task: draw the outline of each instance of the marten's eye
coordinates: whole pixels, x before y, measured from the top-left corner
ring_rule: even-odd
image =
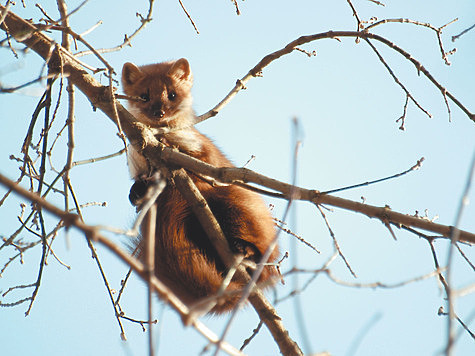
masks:
[[[170,101],[174,101],[176,98],[176,93],[173,91],[172,91],[168,93],[168,98]]]
[[[148,93],[144,93],[140,95],[140,97],[144,102],[148,102],[150,99],[149,95]]]

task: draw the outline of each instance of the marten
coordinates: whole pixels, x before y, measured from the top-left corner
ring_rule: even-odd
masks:
[[[122,70],[122,83],[124,93],[128,96],[141,98],[138,100],[129,99],[128,107],[136,119],[161,133],[156,134],[156,138],[165,145],[173,148],[216,167],[232,167],[233,165],[209,138],[202,134],[193,126],[195,114],[192,108],[192,97],[191,92],[193,78],[189,63],[185,58],[179,60],[146,65],[138,67],[132,63],[125,63]],[[191,208],[189,202],[184,199],[171,181],[166,186],[155,202],[157,208],[155,262],[155,274],[164,283],[185,303],[192,305],[217,293],[228,271]],[[252,262],[259,262],[275,236],[275,225],[269,210],[260,196],[254,192],[235,185],[216,185],[188,171],[190,177],[205,199],[221,228],[233,253],[242,255]],[[134,206],[146,192],[147,180],[153,173],[145,158],[130,146],[129,151],[129,167],[131,175],[135,182],[130,191],[129,197]],[[267,286],[272,285],[277,275],[276,267],[272,264],[278,256],[277,246],[273,251],[258,281]],[[228,293],[209,311],[213,313],[223,313],[235,307],[240,297],[239,293]],[[245,284],[233,277],[226,290],[231,292],[241,290]],[[141,242],[139,237],[138,248]]]

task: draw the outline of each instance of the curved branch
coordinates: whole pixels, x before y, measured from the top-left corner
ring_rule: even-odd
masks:
[[[146,157],[153,156],[153,161],[158,166],[162,165],[160,158],[162,150],[166,152],[170,149],[162,145],[147,127],[139,122],[121,105],[112,101],[108,92],[109,88],[103,86],[92,77],[83,71],[81,67],[68,56],[61,56],[65,51],[61,46],[57,46],[58,51],[54,51],[48,63],[50,72],[59,70],[58,63],[62,65],[63,72],[69,74],[68,79],[73,83],[86,95],[93,105],[103,111],[113,122],[118,123],[114,118],[118,115],[121,126],[131,143],[139,152],[143,150]],[[280,319],[271,305],[260,292],[255,292],[250,299],[262,320],[266,323],[281,351],[287,354],[301,354],[297,344],[290,338]],[[46,59],[53,41],[32,25],[14,14],[8,13],[6,17],[7,26],[11,34],[27,34],[16,38],[39,54],[42,57]],[[168,301],[170,297],[159,292],[163,300]],[[142,277],[146,278],[142,271],[138,272]],[[199,322],[192,319],[192,324]],[[116,103],[117,115],[114,111]],[[71,218],[68,214],[67,218]]]
[[[387,207],[377,207],[321,193],[316,190],[293,187],[289,184],[264,176],[244,168],[217,168],[169,148],[158,142],[150,130],[138,121],[120,104],[116,104],[117,114],[114,113],[114,102],[110,95],[109,88],[103,86],[83,70],[81,66],[68,52],[58,45],[57,50],[50,52],[54,42],[31,24],[8,11],[4,21],[9,33],[19,41],[32,49],[45,59],[49,59],[48,64],[51,72],[66,73],[70,81],[86,95],[93,105],[101,110],[114,122],[117,115],[123,130],[131,143],[155,165],[160,166],[163,162],[184,168],[195,173],[212,177],[223,183],[254,183],[280,192],[281,197],[288,199],[292,193],[292,199],[306,200],[318,205],[326,204],[361,213],[378,219],[386,224],[393,223],[398,225],[411,226],[434,232],[449,237],[453,228],[449,226],[438,224],[416,217],[395,212]],[[462,109],[475,122],[475,116],[459,102],[437,82],[423,66],[406,52],[383,37],[368,32],[330,31],[325,33],[302,37],[290,43],[284,48],[265,57],[244,77],[218,106],[211,110],[208,117],[214,116],[244,85],[251,78],[257,76],[259,72],[273,61],[293,51],[296,46],[324,38],[351,37],[371,38],[383,43],[398,52],[409,60],[435,85]],[[49,210],[45,204],[43,207],[62,217],[67,225],[73,225],[84,230],[89,238],[103,243],[125,261],[141,275],[144,274],[143,265],[126,255],[107,239],[103,239],[97,231],[79,221],[76,215],[63,212],[48,203]],[[260,315],[269,314],[267,327],[278,329],[280,320],[263,296],[256,293],[249,298]],[[153,286],[165,299],[173,304],[177,310],[184,311],[188,309],[180,301],[172,298],[157,279],[153,277]],[[461,230],[459,240],[475,244],[475,234]],[[5,8],[0,5],[0,9],[5,16]],[[196,328],[199,321],[193,321]]]
[[[242,182],[246,183],[251,182],[274,190],[281,193],[284,198],[290,196],[291,185],[265,176],[244,168],[217,168],[169,148],[158,142],[151,131],[145,126],[137,121],[121,104],[117,103],[117,109],[122,127],[130,142],[147,156],[154,164],[159,165],[163,162],[172,163],[198,174],[206,175],[225,183]],[[316,190],[297,188],[296,193],[296,199],[309,201],[316,204],[326,204],[361,213],[373,218],[377,218],[383,222],[419,228],[450,237],[452,226],[438,224],[416,217],[392,211],[387,207],[377,207],[325,194],[321,194]],[[81,66],[69,57],[64,57],[62,62],[65,73],[69,74],[69,78],[89,99],[93,105],[103,111],[110,119],[114,121],[113,103],[108,94],[108,87],[103,86],[83,70]],[[272,62],[284,55],[293,51],[294,47],[306,43],[322,38],[355,37],[372,38],[388,45],[410,59],[418,69],[424,72],[438,84],[419,62],[412,58],[409,54],[381,36],[364,32],[340,31],[331,31],[324,33],[301,37],[280,50],[264,57],[254,68],[249,71],[247,81]],[[50,57],[49,64],[52,71],[60,62],[58,57],[63,51],[61,47],[50,56],[50,48],[53,41],[42,33],[38,32],[34,26],[11,12],[4,18],[11,35],[24,35],[19,39],[45,59]],[[460,240],[471,243],[475,243],[475,234],[461,230]],[[463,106],[469,115],[474,116]],[[238,86],[243,86],[242,80]],[[24,33],[30,34],[25,38]]]
[[[289,43],[283,48],[263,57],[260,62],[256,65],[243,77],[237,81],[233,89],[213,108],[207,112],[201,115],[197,118],[196,123],[201,122],[211,117],[216,116],[223,107],[228,104],[231,100],[241,89],[245,88],[245,85],[251,78],[259,76],[264,68],[277,59],[294,51],[298,46],[318,40],[325,39],[337,39],[340,37],[349,37],[369,39],[374,39],[384,44],[399,53],[413,64],[419,72],[423,73],[431,83],[437,87],[445,98],[446,96],[452,100],[471,120],[475,122],[475,115],[466,107],[450,92],[438,82],[426,68],[409,53],[389,40],[376,34],[363,30],[365,31],[331,31],[310,35],[302,36],[295,40]]]

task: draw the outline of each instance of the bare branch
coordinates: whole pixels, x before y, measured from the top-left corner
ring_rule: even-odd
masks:
[[[199,32],[192,18],[184,6],[183,2],[180,0],[178,0],[183,10],[190,21],[197,34],[199,34]]]
[[[77,161],[72,162],[72,167],[81,165],[94,163],[109,159],[115,157],[122,155],[125,152],[125,148],[122,149],[114,153],[104,156],[91,158],[89,159]]]
[[[276,225],[277,227],[286,233],[294,237],[301,242],[319,254],[321,253],[317,248],[307,241],[302,237],[291,231],[289,228],[285,227],[286,225],[286,223],[280,220],[276,219],[274,219],[278,222]]]
[[[269,257],[270,252],[274,249],[276,241],[274,241],[274,245],[268,247],[269,254],[264,254],[258,266],[258,270],[254,273],[251,279],[243,266],[238,267],[236,274],[237,278],[246,282],[248,285],[243,293],[243,296],[253,292],[249,296],[249,300],[260,317],[266,325],[273,336],[281,351],[284,355],[288,354],[299,355],[301,352],[297,344],[291,339],[280,318],[271,304],[267,301],[265,297],[259,289],[255,288],[255,284],[264,264]],[[172,173],[173,179],[184,198],[189,201],[195,214],[199,220],[207,235],[217,250],[223,262],[229,266],[233,265],[236,257],[232,253],[222,230],[206,202],[199,191],[183,169]],[[219,348],[221,344],[216,344]]]
[[[66,226],[74,227],[83,232],[89,241],[99,243],[108,249],[128,265],[146,281],[147,276],[146,269],[142,263],[119,248],[116,243],[101,235],[98,228],[84,223],[78,215],[64,211],[42,198],[37,194],[24,189],[1,174],[0,175],[0,184],[10,188],[14,191],[28,200],[37,204],[47,211],[53,214],[62,220]],[[191,325],[211,342],[215,344],[220,342],[221,348],[232,355],[243,355],[242,353],[227,343],[221,340],[201,322],[195,319],[191,320],[187,318],[189,311],[188,307],[184,304],[156,277],[152,276],[151,284],[156,292],[160,295],[162,300],[170,304],[185,319],[191,321]],[[0,304],[3,306],[9,306],[5,304]]]
[[[382,43],[400,54],[414,65],[418,72],[422,72],[431,83],[436,86],[443,95],[449,97],[470,119],[475,122],[475,115],[467,108],[451,93],[438,82],[426,68],[409,53],[389,40],[383,37],[365,30],[356,32],[348,31],[330,31],[306,36],[302,36],[286,45],[285,47],[266,56],[243,77],[237,81],[233,89],[213,108],[207,112],[199,116],[196,121],[198,123],[217,115],[222,108],[227,105],[238,92],[245,87],[245,85],[252,77],[262,76],[262,70],[272,62],[294,51],[296,47],[300,46],[307,43],[323,39],[337,39],[340,37],[351,37],[368,39],[372,39]]]
[[[358,31],[362,29],[361,21],[356,10],[351,1],[352,0],[347,0],[347,2],[350,7],[357,22],[357,26],[356,31]],[[358,37],[357,40],[358,42]]]
[[[376,54],[378,58],[390,74],[393,79],[403,90],[406,94],[406,97],[409,97],[418,108],[422,111],[430,118],[432,118],[432,114],[431,114],[419,104],[419,103],[412,95],[408,90],[401,82],[384,59],[383,57],[369,39],[365,38],[365,40],[371,48]]]
[[[385,5],[385,4],[379,1],[375,0],[367,0],[374,3],[377,5],[379,5],[384,7]]]
[[[241,13],[238,5],[237,0],[231,0],[231,1],[234,5],[236,10],[236,14],[239,16]]]
[[[404,171],[390,176],[375,180],[357,184],[345,187],[332,190],[329,191],[321,192],[321,194],[331,194],[333,193],[356,188],[382,182],[388,180],[389,180],[400,177],[409,173],[416,170],[420,169],[425,158],[421,157],[416,163],[415,165]]]
[[[104,87],[83,71],[80,64],[69,54],[66,46],[53,46],[54,42],[35,26],[6,11],[0,6],[4,19],[3,30],[7,26],[10,34],[16,35],[17,39],[34,50],[47,61],[50,73],[66,74],[72,85],[77,86],[90,100],[93,105],[101,110],[112,120],[122,127],[132,145],[136,146],[155,166],[167,164],[183,168],[196,174],[210,177],[221,183],[241,185],[258,189],[255,184],[272,190],[272,194],[288,200],[295,199],[309,201],[319,207],[323,204],[334,206],[360,213],[376,218],[390,228],[392,224],[399,227],[415,227],[436,233],[449,238],[453,236],[453,227],[435,223],[419,217],[394,212],[388,207],[377,207],[336,197],[313,190],[305,189],[269,178],[244,168],[217,168],[166,147],[156,140],[152,132],[135,120],[131,114],[115,101],[116,97],[112,91],[112,79],[113,69],[108,64],[109,86]],[[210,112],[201,116],[199,122],[215,115],[243,88],[252,77],[259,76],[262,70],[273,61],[297,49],[297,46],[316,40],[326,38],[353,37],[379,41],[404,56],[440,90],[448,106],[447,97],[451,100],[475,122],[474,115],[433,78],[429,72],[416,60],[410,54],[383,37],[366,31],[340,32],[329,31],[324,33],[302,37],[290,43],[286,47],[265,57],[242,79],[237,81],[235,88]],[[76,215],[60,210],[60,216],[66,226],[75,226],[82,230],[90,240],[95,240],[105,245],[134,268],[142,277],[147,278],[146,268],[134,259],[126,254],[111,242],[101,236],[97,227],[87,227]],[[275,337],[286,333],[281,321],[273,308],[258,290],[254,289],[249,299]],[[149,283],[166,301],[171,302],[186,321],[190,322],[199,330],[205,330],[203,325],[191,315],[189,309],[165,289],[156,278],[149,273],[148,278]],[[173,179],[180,184],[193,193],[193,186],[188,182],[189,178],[182,168],[172,172]],[[461,230],[457,240],[475,244],[475,234]],[[5,184],[9,189],[26,194],[15,182],[7,182],[0,174],[0,183]],[[36,172],[24,156],[24,169],[33,183]],[[212,227],[209,232],[216,235],[217,244],[226,241],[216,227]],[[49,210],[43,201],[36,194],[27,198],[37,203],[44,209]],[[214,343],[222,347],[222,340],[206,331],[206,337]],[[285,349],[284,343],[279,345],[283,353],[290,353],[293,341],[289,338],[284,342],[291,348]],[[72,33],[67,24],[53,28],[63,31],[63,35]],[[68,171],[73,166],[71,148],[68,164],[62,169]],[[214,217],[205,210],[203,219],[209,222]],[[199,205],[200,196],[196,193],[193,201]],[[69,183],[65,183],[71,191],[74,201],[75,197]],[[226,245],[223,244],[222,250],[226,256]],[[32,139],[27,137],[27,149]],[[77,212],[80,213],[80,207],[76,200]],[[406,99],[412,99],[406,90]],[[121,317],[118,306],[115,312]],[[78,39],[80,35],[70,34]],[[230,263],[232,259],[222,258]],[[238,269],[238,275],[244,271]],[[75,137],[70,129],[71,137]]]
[[[242,351],[252,340],[259,332],[263,324],[262,320],[260,320],[257,326],[253,331],[252,335],[248,338],[245,340],[244,340],[243,344],[240,349]]]
[[[475,28],[475,24],[471,26],[464,30],[460,33],[458,35],[452,36],[452,42],[453,42],[459,38],[466,33],[470,31]]]
[[[432,30],[436,33],[440,51],[445,64],[449,65],[451,64],[448,59],[448,55],[454,54],[456,52],[456,48],[450,51],[445,51],[443,45],[442,39],[441,37],[443,29],[453,23],[459,20],[457,18],[438,28],[429,23],[425,23],[405,18],[400,18],[398,19],[384,19],[374,23],[366,27],[365,30],[368,30],[377,26],[388,23],[408,23],[428,28]]]
[[[79,52],[74,55],[74,57],[78,57],[93,54],[94,52],[98,53],[108,53],[117,51],[121,50],[124,46],[130,46],[133,38],[137,36],[142,29],[150,22],[152,21],[152,13],[154,2],[156,0],[149,0],[149,5],[148,12],[145,18],[139,13],[136,13],[136,15],[140,20],[140,26],[130,35],[124,35],[124,39],[122,43],[114,47],[110,48],[94,49],[94,51],[90,49],[86,51]]]
[[[473,153],[471,164],[465,185],[457,212],[454,227],[451,232],[451,236],[450,237],[451,243],[449,247],[447,259],[447,271],[446,278],[447,284],[446,288],[448,312],[449,315],[447,319],[447,343],[445,351],[447,355],[451,355],[454,344],[454,333],[452,320],[455,318],[454,297],[454,292],[452,286],[452,267],[454,246],[460,239],[459,226],[465,208],[468,203],[469,191],[470,191],[472,182],[475,176],[475,150]]]
[[[346,258],[343,254],[336,239],[336,237],[331,227],[327,218],[322,209],[320,205],[317,204],[317,207],[320,212],[322,217],[324,220],[328,230],[332,238],[335,250],[341,258],[349,271],[354,278],[358,278],[356,274],[353,270]]]

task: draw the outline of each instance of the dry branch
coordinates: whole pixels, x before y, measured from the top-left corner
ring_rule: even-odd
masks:
[[[262,175],[245,168],[217,168],[162,145],[145,126],[140,123],[121,105],[117,102],[117,108],[122,127],[131,143],[150,159],[153,164],[159,166],[163,162],[179,166],[198,174],[212,177],[223,183],[254,183],[281,193],[283,198],[290,197],[291,185]],[[393,211],[388,207],[377,207],[325,194],[321,194],[316,190],[296,188],[295,193],[295,199],[304,200],[317,204],[329,205],[361,213],[369,217],[403,226],[410,226],[439,234],[445,237],[451,237],[452,227],[431,222],[421,218]],[[69,78],[89,99],[94,106],[102,110],[109,118],[113,118],[113,105],[108,94],[108,88],[103,86],[83,70],[80,64],[75,62],[68,56],[62,57],[63,51],[59,45],[50,58],[49,64],[52,71],[61,62],[65,73],[69,74]],[[38,30],[31,24],[12,13],[8,13],[5,19],[9,33],[16,36],[23,43],[32,49],[45,59],[47,59],[54,42]],[[318,39],[349,36],[353,37],[358,36],[372,38],[387,44],[391,42],[379,36],[369,33],[330,31],[330,32],[309,36],[304,36],[292,42],[283,49],[264,57],[254,68],[249,71],[247,80],[254,76],[271,62],[292,51],[295,46]],[[475,243],[475,234],[460,230],[460,241]],[[474,116],[466,108],[469,116]]]
[[[376,34],[363,30],[365,31],[329,31],[312,35],[302,36],[295,40],[289,43],[283,48],[268,55],[263,58],[243,77],[237,81],[233,89],[213,108],[207,112],[201,115],[197,118],[196,123],[201,122],[211,117],[216,116],[223,107],[228,104],[231,99],[241,90],[245,88],[245,84],[254,77],[261,76],[262,70],[272,62],[292,52],[301,45],[323,39],[337,39],[341,37],[349,37],[369,39],[373,39],[382,43],[400,54],[413,64],[416,68],[418,72],[422,72],[431,83],[438,88],[444,98],[449,97],[470,119],[475,122],[475,115],[466,107],[450,92],[438,82],[426,68],[409,53],[389,40]]]
[[[49,72],[67,75],[69,81],[79,88],[93,104],[115,122],[117,116],[124,132],[132,144],[148,158],[153,165],[162,167],[164,163],[184,168],[199,175],[212,177],[221,183],[242,184],[253,183],[274,190],[281,198],[305,200],[317,205],[330,205],[361,213],[369,217],[378,219],[385,224],[393,224],[418,228],[433,232],[449,238],[452,233],[453,227],[431,222],[421,218],[392,211],[389,207],[377,207],[321,193],[315,190],[294,187],[289,184],[269,178],[244,168],[217,168],[166,147],[158,142],[150,130],[139,122],[123,107],[111,97],[111,87],[103,86],[84,70],[82,63],[75,59],[68,51],[41,32],[38,28],[0,6],[4,20],[1,28],[10,35],[39,54],[48,64]],[[353,37],[377,40],[401,54],[410,61],[445,95],[449,98],[475,122],[475,116],[450,93],[436,81],[426,69],[406,52],[385,38],[365,31],[330,31],[324,33],[308,36],[303,36],[292,42],[282,49],[265,57],[242,79],[238,81],[235,87],[226,98],[208,113],[200,117],[201,121],[216,114],[244,85],[248,81],[273,61],[293,51],[298,46],[316,40],[326,38]],[[290,351],[299,349],[288,336],[280,323],[280,319],[266,299],[258,291],[249,298],[254,307],[271,331],[282,352],[286,354],[297,354]],[[67,213],[53,206],[46,201],[42,201],[43,208],[52,212],[63,219],[67,227],[73,225],[85,232],[88,238],[103,243],[142,276],[146,276],[142,265],[119,249],[116,245],[101,236],[96,229],[86,225],[74,214]],[[187,307],[167,293],[166,288],[153,276],[151,282],[158,293],[184,315],[188,313]],[[24,191],[14,182],[7,183],[1,175],[0,182],[23,195],[29,200],[38,202],[40,198],[35,194]],[[475,234],[460,230],[459,240],[475,244]],[[191,320],[195,327],[199,330],[202,326],[197,320]]]
[[[148,277],[147,268],[139,261],[120,248],[115,242],[103,236],[98,227],[88,225],[83,222],[79,215],[67,212],[57,207],[35,193],[29,191],[21,187],[13,181],[0,174],[0,184],[11,189],[16,193],[61,219],[66,227],[73,227],[83,232],[88,240],[103,245],[112,252],[135,271],[140,276],[146,281]],[[184,319],[189,313],[189,308],[178,298],[159,280],[155,276],[151,276],[151,284],[153,288],[163,300],[170,304]],[[199,320],[193,319],[190,323],[211,342],[215,344],[220,342],[221,348],[232,355],[244,355],[232,346],[222,341],[203,324]]]
[[[152,14],[154,2],[156,0],[149,0],[149,6],[147,11],[147,15],[145,17],[137,12],[136,15],[140,20],[140,24],[138,28],[130,35],[124,35],[124,39],[122,43],[114,47],[110,48],[105,48],[94,50],[98,53],[108,53],[118,51],[126,46],[130,46],[133,38],[137,36],[143,29],[148,23],[152,21]],[[95,53],[91,50],[87,50],[85,51],[79,52],[75,54],[75,58],[76,57],[88,55]],[[90,30],[81,35],[84,35],[92,30]]]
[[[138,148],[156,165],[160,165],[162,161],[166,163],[172,163],[198,174],[212,177],[223,183],[248,182],[254,183],[282,193],[283,198],[290,196],[291,185],[259,174],[245,168],[217,168],[162,145],[145,126],[140,123],[121,105],[117,103],[118,114],[124,131],[132,144]],[[421,218],[395,212],[387,207],[377,207],[329,195],[321,194],[316,190],[296,188],[297,199],[310,201],[316,204],[326,204],[365,214],[369,217],[375,217],[384,222],[388,221],[397,224],[419,228],[450,237],[452,227],[445,225],[437,224]],[[70,79],[90,100],[93,105],[102,110],[109,118],[113,117],[113,105],[108,94],[108,88],[103,86],[81,68],[80,64],[71,61],[69,56],[61,58],[62,49],[58,47],[51,57],[49,66],[53,67],[63,60],[64,72],[68,73]],[[51,39],[36,30],[34,26],[10,12],[5,19],[11,33],[29,34],[22,42],[46,59],[53,43]],[[254,73],[284,54],[282,53],[274,53],[263,58],[249,73]],[[475,234],[461,230],[460,241],[475,243]],[[355,36],[355,32],[331,32],[332,36],[341,36],[348,35]],[[305,43],[311,41],[305,36],[294,42]],[[320,34],[315,38],[328,38]],[[292,52],[290,47],[286,52]],[[370,38],[374,38],[372,33]]]
[[[225,236],[220,226],[203,197],[183,168],[173,172],[173,179],[184,198],[190,201],[194,212],[220,256],[221,260],[230,267],[234,265],[236,257],[232,253],[228,244]],[[261,319],[267,326],[283,355],[303,355],[297,343],[291,339],[280,318],[272,305],[255,285],[251,278],[242,265],[239,265],[235,273],[237,278],[252,286],[252,292],[248,298]],[[156,164],[160,162],[151,162]]]
[[[45,59],[49,58],[48,64],[50,72],[68,73],[68,79],[78,87],[89,99],[94,106],[102,110],[112,120],[116,122],[115,118],[117,114],[124,131],[132,144],[136,147],[139,152],[143,150],[146,157],[158,157],[151,162],[156,166],[162,165],[159,158],[162,150],[170,150],[158,142],[148,128],[141,124],[119,104],[110,99],[110,87],[104,87],[82,69],[80,64],[71,59],[70,55],[64,55],[67,51],[53,41],[34,26],[12,13],[8,13],[5,20],[9,33],[13,35],[16,40],[28,46]],[[261,293],[255,292],[250,299],[261,318],[268,326],[280,348],[281,352],[287,355],[297,355],[302,354],[297,344],[290,338],[281,321],[270,304]],[[117,113],[115,116],[114,105],[116,103]],[[220,238],[225,241],[224,234]],[[76,226],[77,220],[72,224]],[[170,300],[166,297],[162,300]],[[52,47],[56,49],[51,52]],[[159,293],[162,297],[164,293]],[[197,321],[192,320],[193,324]],[[230,259],[222,259],[228,261]],[[143,277],[147,277],[139,273]]]

